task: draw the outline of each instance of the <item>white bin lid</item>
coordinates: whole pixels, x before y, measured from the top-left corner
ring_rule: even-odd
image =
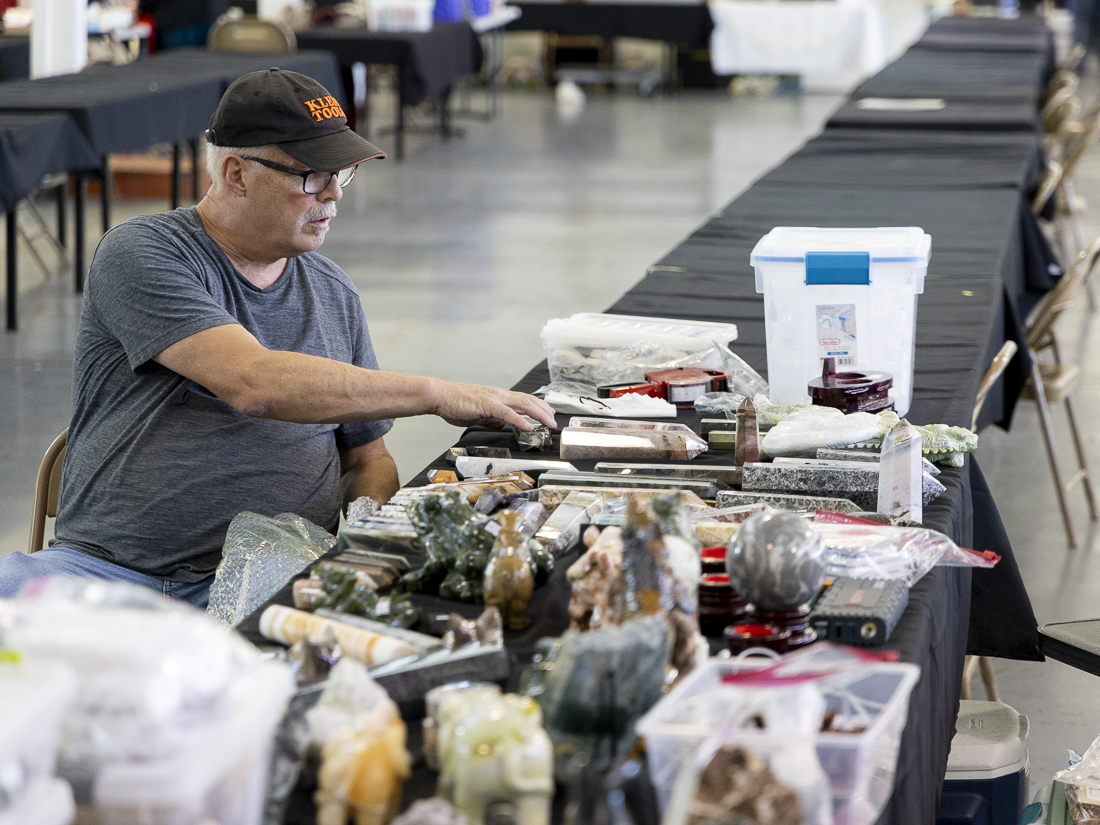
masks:
[[[931,236],[918,227],[835,228],[795,227],[775,227],[757,243],[750,256],[750,263],[754,266],[764,263],[803,263],[807,252],[868,252],[872,263],[901,263],[927,265],[930,255]]]
[[[947,780],[994,778],[1028,768],[1027,736],[1029,724],[1027,718],[1008,705],[1001,703],[962,699],[957,720],[956,731],[951,743],[946,776]]]

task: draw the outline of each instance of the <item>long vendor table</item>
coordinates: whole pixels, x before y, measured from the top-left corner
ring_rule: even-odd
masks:
[[[1032,135],[943,131],[939,134],[829,129],[751,187],[650,268],[645,277],[607,311],[615,313],[735,322],[740,335],[731,347],[761,373],[766,373],[764,308],[748,258],[755,243],[774,226],[920,226],[932,236],[932,257],[918,309],[913,402],[907,417],[915,423],[939,422],[969,427],[977,385],[993,353],[1009,338],[1021,343],[1020,311],[1051,287],[1060,270],[1026,208],[1025,194],[1036,175],[1038,143]],[[1037,625],[998,511],[976,461],[970,456],[962,469],[944,468],[940,479],[948,489],[924,511],[924,523],[965,546],[1001,553],[1002,561],[992,570],[936,568],[912,587],[909,604],[887,646],[922,668],[902,738],[894,792],[878,822],[905,824],[934,822],[958,707],[964,653],[1039,660]],[[504,634],[513,665],[512,685],[540,636],[557,635],[567,626],[565,568],[576,556],[576,549],[560,563],[549,583],[537,591],[529,613],[535,623],[526,632]],[[1018,367],[988,399],[983,421],[1007,424],[1020,387]],[[476,428],[465,431],[458,445],[513,446],[510,434]],[[471,617],[481,608],[414,596],[428,614],[455,611]],[[432,793],[432,776],[419,768],[406,787],[408,798]],[[515,387],[532,392],[550,379],[545,363],[536,366]],[[248,638],[260,643],[257,611],[240,628]],[[731,453],[710,451],[692,463],[730,463]],[[945,53],[946,64],[973,65],[972,52]],[[1038,64],[1027,69],[1035,99],[1045,71]],[[676,420],[697,427],[699,415],[682,409]],[[999,53],[983,53],[992,76]],[[290,584],[272,600],[290,604]],[[591,469],[594,461],[575,461],[579,470]],[[555,448],[531,458],[555,458]],[[1020,82],[1024,73],[1011,71],[1011,83]],[[441,455],[431,468],[449,466]],[[1017,361],[1027,365],[1026,346]],[[904,82],[899,69],[887,69]],[[425,473],[411,483],[426,483]]]

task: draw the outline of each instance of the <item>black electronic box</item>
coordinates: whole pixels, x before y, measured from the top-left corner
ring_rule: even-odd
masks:
[[[810,624],[817,632],[819,640],[869,647],[885,645],[908,602],[908,588],[904,581],[838,577],[818,600],[810,616]]]

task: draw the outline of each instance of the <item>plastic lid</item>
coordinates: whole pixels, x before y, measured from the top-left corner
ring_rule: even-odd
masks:
[[[1011,707],[1002,703],[971,700],[961,700],[955,733],[952,739],[947,769],[947,779],[992,778],[1026,768],[1028,759],[1027,744],[1028,720]],[[973,774],[964,777],[959,774]]]
[[[566,339],[597,346],[623,346],[640,340],[682,347],[691,351],[710,347],[714,341],[727,342],[737,339],[737,327],[733,324],[655,317],[621,315],[605,313],[577,313],[566,318],[548,320],[541,333],[544,344],[551,340]]]
[[[918,227],[835,228],[793,227],[775,227],[758,242],[751,253],[750,262],[754,266],[761,262],[803,263],[807,252],[869,252],[871,263],[912,263],[927,264],[930,254],[931,236]]]

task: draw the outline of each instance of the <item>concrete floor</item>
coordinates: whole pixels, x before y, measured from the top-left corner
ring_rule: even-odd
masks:
[[[722,93],[689,93],[643,100],[631,94],[593,94],[578,117],[561,117],[549,92],[505,93],[503,114],[494,121],[462,121],[466,136],[446,142],[428,136],[412,138],[407,161],[370,163],[348,189],[323,252],[347,270],[359,289],[382,367],[431,374],[460,380],[509,386],[543,355],[537,333],[546,319],[606,307],[644,275],[644,269],[817,130],[840,99],[821,96],[732,99]],[[0,336],[0,554],[26,547],[33,480],[42,452],[69,420],[73,342],[81,305],[65,272],[43,281],[23,254],[20,332]],[[993,429],[985,431],[977,454],[994,490],[1040,622],[1100,615],[1100,551],[1079,490],[1073,498],[1081,545],[1076,551],[1066,547],[1033,406],[1024,401],[1010,435]],[[1031,718],[1032,785],[1041,784],[1065,763],[1065,748],[1084,749],[1100,730],[1100,681],[1060,664],[995,663],[1003,699]],[[1078,399],[1091,462],[1100,468],[1100,418],[1093,412],[1100,397],[1100,346],[1094,318],[1079,305],[1062,320],[1063,341],[1085,372]],[[387,440],[405,480],[451,443],[458,432],[437,420],[412,419],[399,422]],[[1093,206],[1086,234],[1100,235],[1100,148],[1078,174],[1078,190]],[[116,206],[116,218],[167,208],[162,201],[126,202]],[[1055,413],[1065,445],[1064,417]]]

